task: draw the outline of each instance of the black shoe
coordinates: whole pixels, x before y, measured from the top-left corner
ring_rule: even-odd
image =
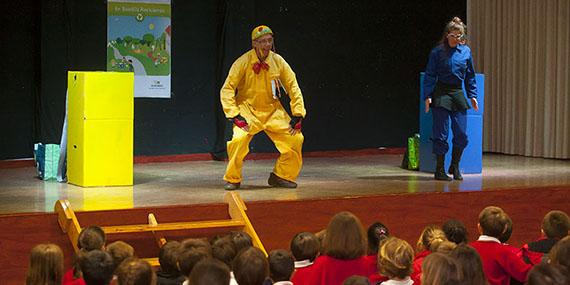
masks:
[[[294,182],[289,181],[281,178],[276,175],[273,173],[271,173],[269,178],[268,180],[268,184],[273,187],[286,188],[297,188],[297,184]]]
[[[448,173],[453,175],[454,180],[463,180],[459,167],[459,162],[460,162],[463,151],[462,149],[454,148],[453,147],[452,154],[452,160],[450,166],[448,170]]]
[[[463,178],[459,169],[459,167],[453,164],[451,164],[448,170],[448,173],[453,175],[453,179],[458,180],[463,180]]]
[[[225,186],[224,184],[224,189],[228,191],[231,191],[236,190],[240,188],[240,183],[234,183],[226,182]]]
[[[445,164],[445,160],[444,162],[445,156],[443,155],[437,155],[436,169],[434,175],[435,180],[450,181],[453,179],[447,175],[445,172],[444,166]]]

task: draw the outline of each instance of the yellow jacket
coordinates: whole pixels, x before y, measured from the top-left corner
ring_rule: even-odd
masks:
[[[262,69],[257,75],[253,70],[253,65],[259,61],[253,49],[240,56],[231,67],[227,78],[220,92],[221,101],[226,118],[232,118],[240,114],[248,120],[249,114],[259,118],[258,113],[270,112],[276,108],[281,107],[278,99],[273,98],[273,94],[271,88],[271,80],[280,79],[291,100],[291,110],[293,116],[305,117],[306,112],[301,91],[298,85],[295,74],[287,62],[279,55],[271,51],[265,61],[269,66],[268,70]]]

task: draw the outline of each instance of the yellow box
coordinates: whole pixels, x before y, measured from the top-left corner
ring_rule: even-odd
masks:
[[[104,72],[77,72],[69,71],[68,76],[68,133],[67,156],[67,174],[69,183],[85,187],[90,186],[124,186],[133,184],[133,125],[134,103],[134,73]]]

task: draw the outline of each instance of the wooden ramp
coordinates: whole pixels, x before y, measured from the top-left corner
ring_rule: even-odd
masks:
[[[251,236],[254,246],[260,249],[267,255],[263,245],[245,212],[247,209],[243,201],[237,192],[232,191],[225,194],[224,200],[228,205],[228,213],[231,219],[221,220],[210,220],[186,222],[163,223],[159,223],[152,212],[148,217],[148,224],[143,224],[112,226],[100,226],[106,234],[142,233],[147,232],[152,232],[157,240],[158,246],[162,246],[166,241],[162,234],[163,232],[170,231],[190,230],[220,228],[229,228],[246,232]],[[73,210],[68,200],[58,200],[55,205],[55,211],[58,216],[58,222],[63,232],[67,234],[72,245],[76,253],[78,252],[77,242],[81,227]],[[148,258],[147,261],[153,266],[159,266],[158,258]]]

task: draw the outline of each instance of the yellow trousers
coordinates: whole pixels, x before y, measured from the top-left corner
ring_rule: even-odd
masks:
[[[247,121],[250,129],[248,133],[234,124],[232,140],[227,143],[228,161],[226,172],[224,176],[224,180],[231,183],[237,183],[241,182],[242,178],[241,172],[244,160],[249,151],[249,145],[254,135],[261,131],[265,132],[275,145],[280,154],[272,171],[279,177],[286,180],[294,182],[299,175],[302,165],[302,146],[304,138],[301,132],[294,135],[289,134],[289,124],[290,118],[281,105],[278,105],[273,108],[266,110],[252,110],[252,108],[245,106],[240,106],[240,113]]]

